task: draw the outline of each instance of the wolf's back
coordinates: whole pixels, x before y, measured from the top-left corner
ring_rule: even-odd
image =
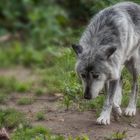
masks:
[[[127,36],[128,32],[132,32],[131,33],[137,32],[139,35],[140,33],[140,7],[139,5],[132,2],[122,2],[110,7],[106,8],[95,15],[91,20],[85,31],[82,36],[80,40],[80,44],[84,47],[94,47],[98,46],[103,45],[114,43],[120,43],[118,46],[122,45],[121,44],[120,40],[121,36]]]

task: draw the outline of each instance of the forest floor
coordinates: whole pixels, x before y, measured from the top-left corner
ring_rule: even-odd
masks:
[[[96,124],[97,115],[95,110],[89,110],[79,111],[73,108],[73,109],[66,110],[62,103],[63,94],[58,93],[50,94],[44,94],[40,96],[36,96],[35,94],[31,93],[13,93],[8,95],[9,100],[4,104],[1,105],[1,107],[8,108],[14,108],[20,111],[25,113],[27,117],[33,125],[40,125],[44,126],[49,129],[54,133],[57,134],[61,134],[67,137],[68,136],[70,135],[74,137],[78,135],[82,135],[84,134],[88,135],[91,140],[105,140],[105,138],[109,137],[113,134],[117,132],[125,132],[127,137],[127,140],[139,140],[140,138],[140,109],[137,110],[137,114],[136,116],[131,118],[122,116],[118,121],[115,121],[113,117],[111,119],[111,124],[106,126]],[[29,79],[36,80],[37,80],[37,76],[33,74],[30,70],[21,68],[22,67],[17,67],[19,68],[7,69],[1,69],[0,72],[0,76],[14,77],[20,81],[28,81]],[[34,100],[31,104],[25,105],[21,105],[17,104],[18,100],[23,97],[28,98],[30,98]],[[39,111],[43,111],[44,113],[45,119],[41,120],[36,120],[36,115]]]

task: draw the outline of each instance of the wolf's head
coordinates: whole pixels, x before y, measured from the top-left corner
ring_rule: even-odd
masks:
[[[106,80],[111,79],[114,77],[115,73],[113,67],[113,63],[111,59],[110,59],[116,50],[116,47],[106,46],[99,47],[95,49],[96,48],[88,48],[84,49],[81,45],[72,45],[72,47],[76,53],[77,55],[76,71],[80,78],[81,78],[83,85],[84,94],[84,98],[89,99],[97,97],[99,93],[102,89],[104,85]]]

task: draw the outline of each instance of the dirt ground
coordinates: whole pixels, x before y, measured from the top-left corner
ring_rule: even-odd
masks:
[[[56,95],[48,95],[48,94],[38,97],[30,93],[28,94],[21,94],[13,93],[10,97],[9,96],[10,100],[6,105],[3,105],[3,107],[12,107],[24,112],[30,120],[33,125],[42,125],[50,129],[54,133],[58,134],[62,134],[66,136],[72,135],[74,137],[78,135],[80,135],[85,134],[89,136],[91,140],[104,140],[105,137],[111,136],[114,132],[121,131],[126,131],[127,136],[127,140],[139,140],[140,138],[140,110],[137,110],[137,114],[136,117],[130,118],[124,117],[124,116],[119,119],[119,121],[115,121],[113,117],[111,119],[111,125],[106,126],[98,125],[96,123],[96,114],[95,110],[86,111],[80,112],[76,110],[72,110],[66,111],[63,106],[62,108],[61,99]],[[29,77],[29,75],[33,78],[34,78],[30,73],[30,71],[25,70],[21,71],[20,68],[15,72],[15,70],[0,70],[0,75],[3,75],[16,76],[19,80],[24,78],[25,81],[26,77],[30,78]],[[17,99],[21,98],[22,97],[29,97],[34,98],[35,102],[32,103],[34,104],[28,105],[17,105]],[[46,119],[42,121],[37,121],[35,117],[36,113],[43,110],[45,114]]]
[[[44,96],[42,101],[42,97],[35,102],[31,105],[17,106],[15,100],[10,101],[7,105],[8,106],[13,107],[21,111],[25,112],[33,125],[42,125],[50,129],[54,133],[58,134],[62,134],[66,136],[72,135],[74,137],[78,135],[80,135],[85,134],[89,136],[91,140],[104,140],[104,138],[110,136],[115,132],[120,131],[120,132],[125,131],[126,131],[127,136],[127,140],[139,140],[140,138],[140,110],[137,111],[137,116],[132,118],[128,118],[124,117],[120,118],[119,121],[115,121],[113,117],[112,118],[111,125],[105,126],[101,126],[96,124],[96,113],[94,110],[81,112],[74,110],[65,111],[61,106],[61,104],[57,101],[55,97]],[[43,111],[41,110],[45,111],[46,120],[42,121],[36,121],[35,114],[39,111]],[[16,93],[15,96],[17,97]]]

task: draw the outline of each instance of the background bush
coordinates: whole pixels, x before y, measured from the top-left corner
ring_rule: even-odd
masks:
[[[122,1],[124,0],[104,0],[100,1],[96,0],[78,0],[74,1],[68,0],[67,1],[63,0],[23,0],[1,0],[0,3],[0,35],[5,35],[3,34],[11,33],[14,37],[14,35],[22,40],[26,40],[33,44],[34,47],[41,49],[46,47],[50,45],[63,46],[68,46],[70,42],[72,42],[73,38],[77,37],[76,35],[80,33],[83,25],[86,25],[90,18],[96,13],[100,10],[106,7],[118,2]],[[139,3],[140,1],[140,0],[132,0],[135,2]]]

